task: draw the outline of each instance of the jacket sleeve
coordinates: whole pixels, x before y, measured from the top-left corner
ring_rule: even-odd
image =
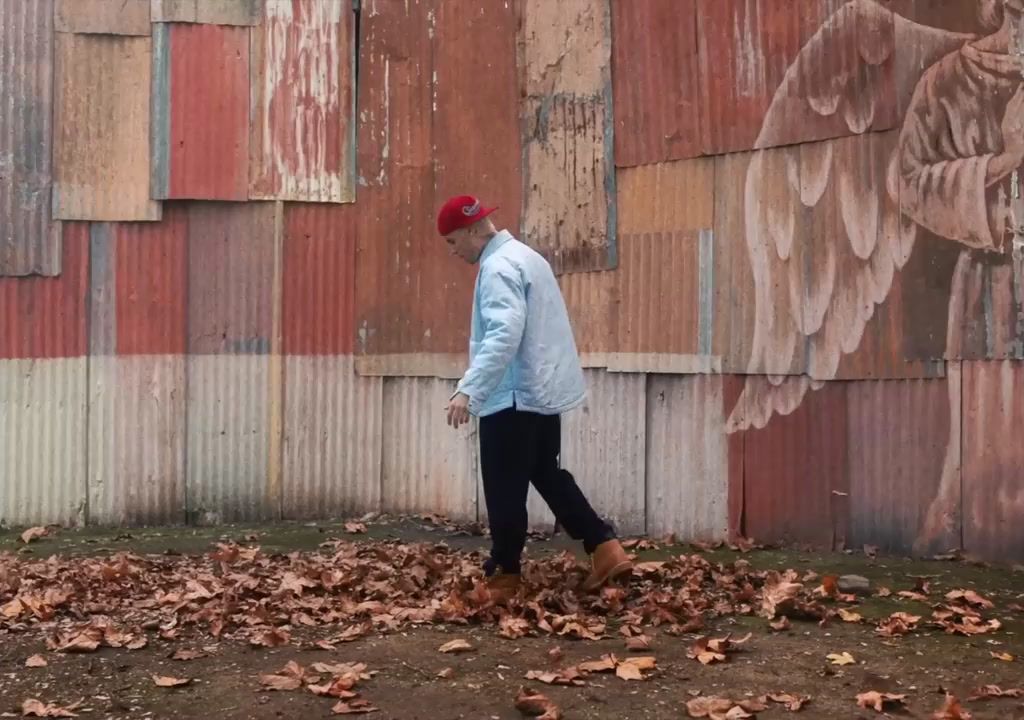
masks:
[[[467,395],[474,404],[484,403],[498,386],[506,373],[508,367],[518,351],[525,327],[527,313],[525,288],[521,275],[516,268],[509,266],[500,266],[494,269],[486,268],[481,276],[479,308],[483,334],[479,350],[476,354],[471,365],[458,385],[457,391]]]

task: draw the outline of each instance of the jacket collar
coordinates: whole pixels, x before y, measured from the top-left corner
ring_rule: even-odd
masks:
[[[502,246],[513,239],[511,233],[507,230],[501,230],[496,233],[488,242],[481,254],[479,261],[481,265],[496,251]]]

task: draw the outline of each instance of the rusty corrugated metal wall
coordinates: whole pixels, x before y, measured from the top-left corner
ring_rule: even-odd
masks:
[[[462,519],[485,519],[474,428],[455,433],[445,427],[442,408],[464,367],[474,270],[449,258],[434,229],[434,210],[449,194],[474,193],[500,206],[497,220],[546,254],[559,275],[592,392],[586,407],[564,419],[563,459],[594,501],[623,530],[708,539],[740,534],[825,547],[875,544],[897,553],[955,548],[990,558],[1022,557],[1023,486],[1012,435],[1021,421],[1024,324],[1020,172],[1005,156],[1004,118],[1021,89],[1019,12],[1001,2],[910,0],[407,0],[24,0],[0,5],[0,443],[0,522],[168,523],[320,517],[374,510],[445,512]],[[553,519],[532,495],[532,523],[542,528]]]

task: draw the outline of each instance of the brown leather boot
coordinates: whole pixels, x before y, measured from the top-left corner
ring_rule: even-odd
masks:
[[[599,545],[595,550],[592,557],[593,569],[583,584],[583,589],[589,592],[597,589],[609,581],[614,580],[631,572],[634,567],[618,539],[613,539]]]
[[[505,573],[499,568],[495,574],[486,580],[486,584],[491,601],[497,605],[505,605],[517,594],[521,585],[521,578],[520,574]]]

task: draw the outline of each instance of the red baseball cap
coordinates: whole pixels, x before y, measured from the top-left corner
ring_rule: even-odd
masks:
[[[457,230],[468,227],[485,218],[495,211],[498,207],[484,207],[475,196],[463,195],[450,198],[441,208],[438,214],[437,223],[438,231],[443,237]]]

